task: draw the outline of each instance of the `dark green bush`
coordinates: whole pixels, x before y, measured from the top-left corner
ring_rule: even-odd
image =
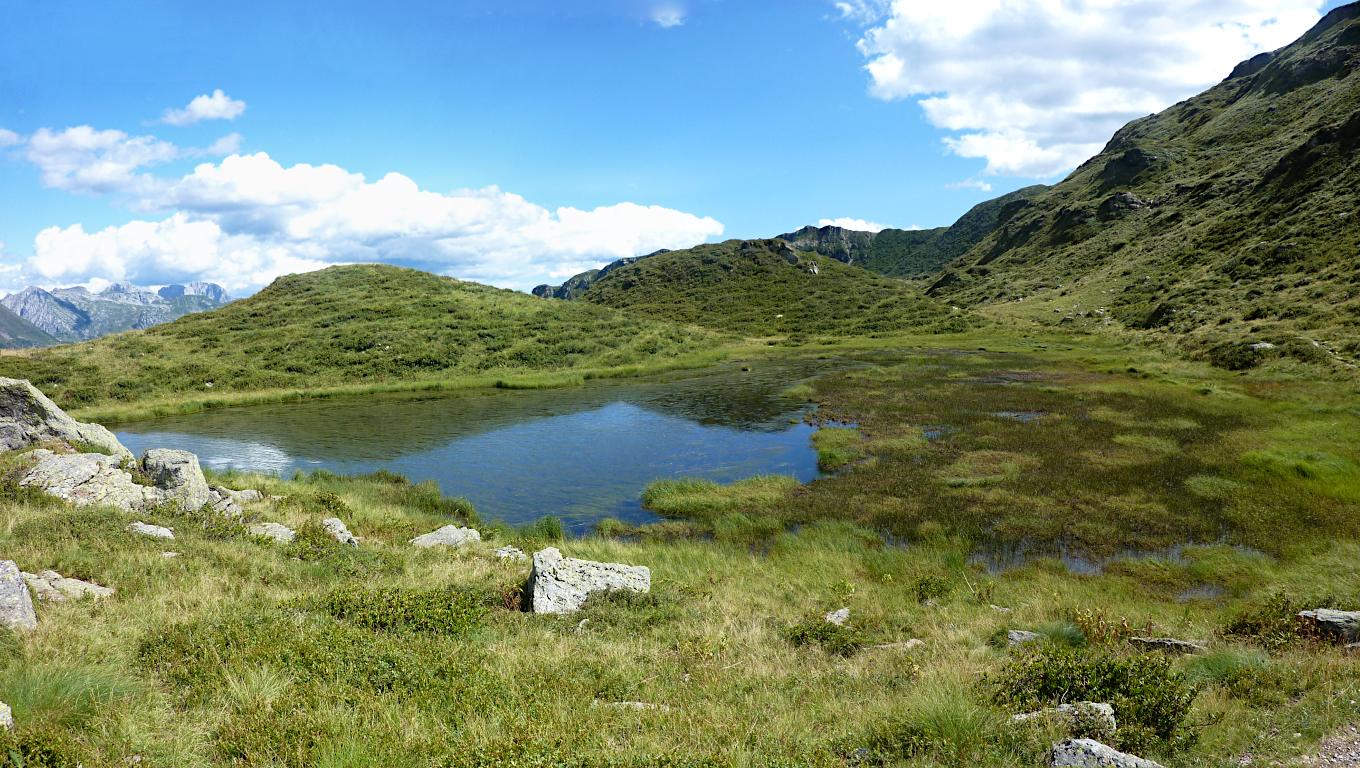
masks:
[[[1105,653],[1091,653],[1060,647],[1044,647],[1012,659],[992,681],[996,702],[1021,712],[1081,701],[1105,702],[1113,706],[1120,725],[1117,739],[1121,747],[1135,752],[1159,745],[1167,747],[1175,746],[1189,737],[1185,722],[1197,690],[1172,668],[1170,660],[1163,656],[1147,655],[1121,656]]]
[[[0,768],[76,768],[82,764],[74,741],[63,732],[49,729],[36,730],[22,727],[16,730],[0,729]]]
[[[1263,352],[1253,348],[1249,342],[1231,342],[1214,346],[1208,350],[1209,361],[1213,366],[1234,371],[1239,371],[1254,368],[1263,361]]]
[[[499,593],[483,588],[448,586],[426,589],[391,587],[376,588],[359,585],[346,585],[324,596],[301,602],[304,606],[357,626],[379,631],[395,632],[400,631],[429,632],[455,636],[464,636],[482,627],[492,608],[500,603]]]
[[[852,625],[836,625],[818,616],[786,629],[785,636],[797,647],[816,646],[829,653],[840,656],[851,656],[868,643],[863,631]]]

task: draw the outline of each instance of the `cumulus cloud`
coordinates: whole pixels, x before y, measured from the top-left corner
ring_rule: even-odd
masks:
[[[120,130],[97,130],[89,126],[79,126],[58,131],[42,127],[26,141],[26,158],[40,170],[42,183],[48,187],[76,192],[105,193],[126,191],[145,184],[146,179],[139,176],[140,169],[172,160],[178,156],[178,150],[173,144],[148,136],[132,137]]]
[[[1130,120],[1164,108],[1206,88],[1225,76],[1238,61],[1291,42],[1319,19],[1323,0],[1219,0],[1187,3],[1180,0],[1143,0],[1133,3],[1104,0],[960,0],[948,4],[893,0],[889,11],[859,39],[873,96],[886,100],[917,98],[930,123],[953,134],[944,140],[949,150],[962,157],[985,160],[987,173],[1045,178],[1069,169],[1097,152],[1114,131]],[[836,6],[847,19],[871,18],[872,2],[838,2]]]
[[[167,109],[160,122],[175,126],[184,126],[207,120],[234,120],[246,111],[246,102],[230,98],[219,88],[210,93],[197,96],[183,109]]]
[[[0,148],[3,148],[20,144],[23,140],[21,136],[13,131],[0,128]]]
[[[841,217],[839,218],[823,218],[819,220],[817,226],[820,227],[832,226],[855,231],[878,232],[888,227],[885,225],[861,219]]]
[[[625,202],[586,210],[570,207],[547,209],[496,187],[443,193],[423,189],[403,174],[389,173],[374,181],[333,164],[284,166],[263,152],[202,163],[178,179],[123,174],[124,186],[116,190],[132,197],[134,207],[167,215],[88,232],[81,224],[46,228],[36,236],[30,268],[48,283],[86,282],[96,277],[150,284],[209,278],[240,294],[254,290],[281,274],[315,269],[329,264],[374,261],[402,264],[509,287],[527,288],[549,276],[663,248],[687,247],[722,234],[723,226],[714,219],[666,208]],[[63,164],[60,180],[81,176],[78,164]]]
[[[839,0],[833,4],[841,19],[847,20],[866,25],[880,20],[886,12],[889,5],[889,0]]]
[[[686,11],[682,6],[672,3],[663,3],[653,7],[650,18],[654,23],[663,28],[672,28],[682,26],[686,20]]]

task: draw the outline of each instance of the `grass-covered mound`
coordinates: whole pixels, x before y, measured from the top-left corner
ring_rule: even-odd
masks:
[[[519,373],[575,372],[640,364],[659,366],[713,347],[706,333],[583,303],[545,302],[519,293],[390,266],[356,265],[282,277],[256,295],[211,312],[188,316],[163,326],[4,360],[4,375],[29,379],[66,408],[115,403],[182,398],[230,397],[232,393],[484,377],[490,382]]]
[[[1360,36],[1360,3],[1334,9],[1319,25],[1294,44],[1243,63],[1225,80],[1206,92],[1121,128],[1102,152],[1050,189],[1007,207],[994,228],[933,285],[930,293],[956,303],[996,305],[996,314],[1095,328],[1109,324],[1161,334],[1228,367],[1244,367],[1280,354],[1326,363],[1333,353],[1352,361],[1360,357]],[[1262,340],[1278,347],[1262,355],[1244,345]]]
[[[676,322],[694,324],[751,337],[852,336],[920,331],[960,330],[965,324],[963,316],[943,304],[924,297],[907,284],[816,254],[795,252],[780,240],[730,241],[657,254],[613,270],[591,283],[582,300]]]

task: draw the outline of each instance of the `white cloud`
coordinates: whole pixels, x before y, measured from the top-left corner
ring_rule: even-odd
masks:
[[[200,154],[219,157],[239,153],[243,139],[241,134],[234,132],[223,136],[218,139],[212,144],[202,150]]]
[[[686,11],[682,6],[672,3],[663,3],[653,7],[650,17],[653,22],[663,28],[672,28],[682,26],[686,20]]]
[[[883,17],[889,7],[889,0],[840,0],[832,4],[842,19],[865,25],[875,23]]]
[[[841,217],[839,218],[823,218],[819,220],[817,226],[820,227],[832,226],[855,231],[878,232],[888,227],[885,225],[861,219]]]
[[[985,181],[977,179],[967,179],[960,181],[946,184],[944,188],[954,190],[971,189],[987,193],[991,192],[993,188],[991,184]]]
[[[174,160],[179,151],[173,144],[148,136],[131,137],[119,130],[97,130],[87,125],[56,131],[42,127],[27,140],[26,158],[39,168],[44,186],[75,192],[105,193],[126,191],[145,186],[148,179],[138,174],[145,167]]]
[[[421,189],[411,178],[391,172],[373,182],[333,164],[283,166],[264,153],[229,156],[216,163],[203,163],[179,179],[144,176],[116,191],[131,195],[134,207],[169,214],[162,220],[141,220],[89,233],[82,225],[46,228],[36,236],[30,267],[47,284],[85,282],[95,277],[152,284],[198,279],[213,280],[240,294],[257,288],[281,274],[318,268],[328,264],[368,261],[399,263],[509,287],[526,288],[569,267],[575,271],[615,259],[667,248],[687,247],[722,234],[723,226],[714,219],[671,209],[626,202],[584,210],[566,206],[550,210],[495,187],[442,193]]]
[[[986,160],[986,173],[1045,178],[1069,169],[1097,152],[1114,131],[1130,120],[1159,110],[1217,83],[1242,59],[1290,43],[1319,19],[1322,0],[1217,0],[1188,3],[1178,0],[958,0],[948,4],[894,0],[885,20],[865,32],[859,43],[871,81],[870,93],[884,100],[916,98],[932,124],[954,134],[945,139],[946,147],[959,156]],[[846,18],[857,18],[866,2],[842,2],[836,6]]]
[[[160,122],[176,126],[184,126],[207,120],[232,120],[244,113],[247,105],[244,101],[230,98],[219,88],[211,93],[197,96],[183,109],[167,109]]]
[[[13,131],[0,128],[0,148],[3,148],[20,144],[23,140],[21,136]]]

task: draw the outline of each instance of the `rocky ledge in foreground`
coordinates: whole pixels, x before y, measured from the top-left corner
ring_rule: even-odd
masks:
[[[554,614],[569,613],[579,610],[591,594],[620,590],[642,593],[649,593],[651,580],[650,570],[646,567],[615,563],[607,563],[564,557],[557,548],[551,547],[534,553],[533,565],[525,590],[532,612]]]
[[[120,459],[132,459],[132,454],[102,425],[79,422],[69,416],[28,381],[0,377],[0,450],[15,450],[49,442],[65,442],[78,450],[85,447],[109,454]]]

